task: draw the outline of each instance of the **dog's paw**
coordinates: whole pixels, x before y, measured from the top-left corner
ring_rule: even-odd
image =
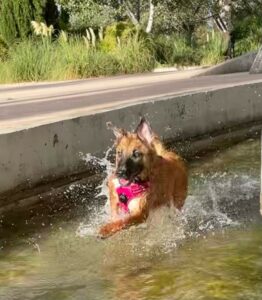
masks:
[[[98,237],[102,239],[106,239],[107,238],[113,234],[113,232],[111,224],[107,224],[103,226],[99,229],[98,236]]]

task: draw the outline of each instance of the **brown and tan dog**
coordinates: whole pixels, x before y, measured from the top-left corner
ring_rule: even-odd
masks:
[[[184,203],[187,193],[187,170],[181,158],[175,153],[166,150],[160,140],[153,132],[148,122],[143,118],[134,133],[128,132],[122,129],[111,127],[116,137],[116,169],[110,177],[108,182],[112,220],[111,222],[101,227],[99,231],[100,236],[104,238],[130,226],[143,222],[147,219],[149,212],[163,205],[168,205],[172,202],[177,209],[181,209]]]

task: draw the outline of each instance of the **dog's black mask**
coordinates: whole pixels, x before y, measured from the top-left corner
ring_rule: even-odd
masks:
[[[121,160],[119,162],[118,167],[116,171],[116,174],[118,178],[122,178],[127,180],[132,181],[142,172],[144,168],[142,160],[141,155],[135,154],[130,157],[126,158],[121,158]]]

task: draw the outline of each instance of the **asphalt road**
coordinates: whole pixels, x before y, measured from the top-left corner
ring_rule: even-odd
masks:
[[[262,82],[262,74],[256,75],[251,75],[247,73],[239,73],[223,75],[210,76],[187,78],[192,73],[165,72],[167,73],[153,73],[140,75],[118,76],[110,78],[105,78],[81,80],[64,82],[14,85],[0,85],[0,133],[12,131],[69,118],[80,116],[99,111],[111,109],[121,106],[128,105],[139,102],[149,101],[164,96],[179,94],[193,93],[199,91],[204,91],[255,82]]]

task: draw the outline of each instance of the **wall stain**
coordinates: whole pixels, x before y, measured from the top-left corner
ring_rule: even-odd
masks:
[[[59,143],[58,136],[56,133],[53,138],[53,146],[54,148],[56,144]]]

